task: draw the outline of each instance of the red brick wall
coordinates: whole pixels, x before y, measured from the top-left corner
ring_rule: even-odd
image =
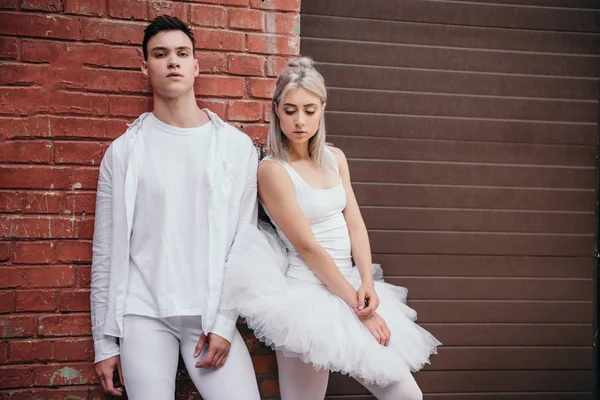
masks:
[[[93,372],[93,348],[90,336],[89,296],[91,250],[97,170],[103,154],[110,141],[124,132],[126,123],[150,108],[150,89],[138,70],[142,57],[140,45],[146,21],[162,13],[176,15],[194,26],[201,70],[196,87],[199,102],[242,129],[258,144],[264,143],[268,114],[268,97],[276,75],[286,63],[286,59],[298,52],[300,0],[216,0],[194,1],[82,0],[0,0],[0,393],[3,399],[103,399]],[[277,397],[274,357],[245,330],[245,335],[252,350],[263,398]],[[178,398],[199,398],[184,373],[178,376]]]

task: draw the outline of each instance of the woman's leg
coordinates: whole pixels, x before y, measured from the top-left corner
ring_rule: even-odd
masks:
[[[302,362],[299,358],[293,357],[286,357],[280,351],[276,351],[278,367],[279,383],[281,396],[281,400],[323,400],[326,392],[329,376],[329,370],[315,370],[313,366]]]
[[[364,386],[379,400],[423,400],[423,394],[411,374],[406,379],[396,382],[384,387],[369,384],[359,381]]]
[[[175,391],[175,383],[179,354],[179,341],[176,332],[167,319],[160,319],[142,316],[126,315],[124,319],[124,334],[120,345],[122,369],[127,396],[131,400],[165,400],[174,399]]]

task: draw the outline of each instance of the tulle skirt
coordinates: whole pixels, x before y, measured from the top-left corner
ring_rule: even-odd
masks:
[[[402,379],[412,372],[420,370],[429,360],[429,356],[436,353],[436,347],[441,344],[436,338],[415,323],[417,313],[406,305],[407,289],[378,281],[374,285],[381,302],[377,312],[386,322],[391,332],[391,338],[388,347],[380,345],[348,305],[323,285],[287,278],[282,271],[285,258],[274,246],[271,238],[250,224],[239,231],[227,262],[221,306],[238,310],[259,340],[288,356],[300,358],[303,362],[312,364],[316,369],[325,369],[346,374],[372,384],[383,386]],[[348,281],[357,289],[361,283],[357,269]]]

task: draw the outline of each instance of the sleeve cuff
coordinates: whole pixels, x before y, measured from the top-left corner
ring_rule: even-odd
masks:
[[[210,333],[218,335],[226,339],[231,343],[234,335],[237,319],[237,314],[233,311],[220,311],[217,315],[214,323],[212,328],[210,329]]]
[[[95,353],[94,362],[97,363],[120,354],[120,348],[118,342],[118,338],[110,336],[106,336],[102,339],[94,341],[94,349]]]

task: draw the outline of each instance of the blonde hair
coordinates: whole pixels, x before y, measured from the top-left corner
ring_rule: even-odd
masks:
[[[320,73],[314,68],[312,59],[308,57],[300,57],[290,60],[287,68],[278,77],[272,99],[272,105],[270,115],[270,122],[267,141],[267,151],[272,158],[284,161],[289,161],[290,148],[287,137],[282,132],[279,118],[275,110],[285,95],[290,89],[301,88],[311,92],[318,96],[323,104],[327,102],[327,94],[324,79]],[[333,160],[325,150],[326,142],[325,118],[322,114],[316,134],[309,139],[308,146],[309,157],[315,164],[324,169],[331,166]]]

